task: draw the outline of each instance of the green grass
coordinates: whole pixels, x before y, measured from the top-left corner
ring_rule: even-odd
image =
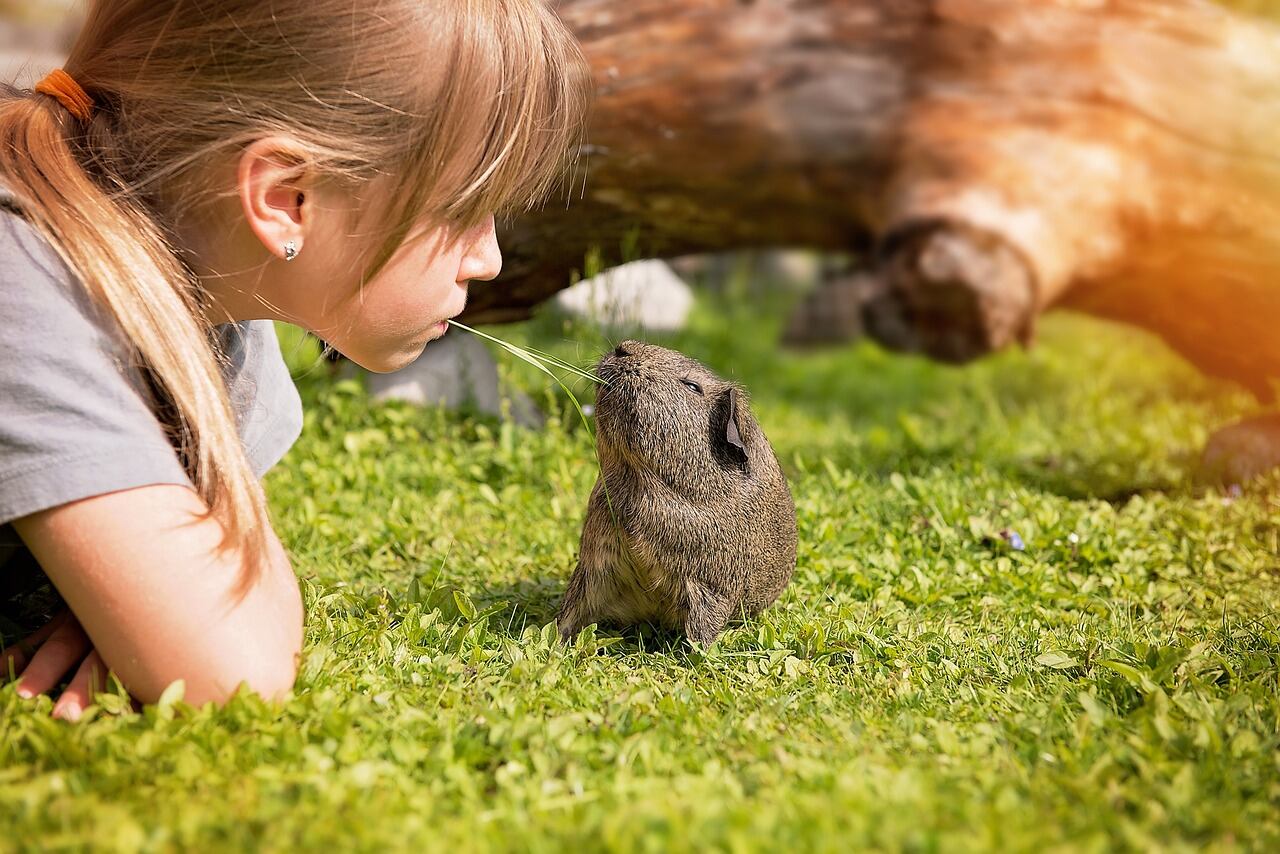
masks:
[[[1279,841],[1280,480],[1248,489],[1237,501],[1195,487],[1196,452],[1212,428],[1251,409],[1240,393],[1212,386],[1148,339],[1128,330],[1064,316],[1048,324],[1041,346],[957,371],[861,346],[809,356],[774,349],[783,309],[701,305],[690,331],[667,341],[747,384],[792,483],[799,517],[800,557],[794,583],[772,611],[732,630],[705,656],[655,631],[590,633],[563,650],[547,627],[574,562],[579,526],[595,470],[587,435],[561,393],[532,368],[509,358],[508,379],[532,389],[553,416],[544,432],[529,432],[483,418],[369,404],[359,387],[312,368],[300,381],[308,412],[303,439],[268,480],[279,528],[303,580],[309,618],[302,673],[292,699],[279,708],[242,696],[220,711],[171,704],[133,715],[113,696],[89,723],[72,727],[48,719],[49,701],[29,703],[0,688],[0,849],[266,849],[767,850],[1275,849]],[[605,338],[547,317],[497,334],[589,363]],[[291,358],[304,369],[312,353],[292,336]],[[1018,531],[1027,550],[1012,551],[997,532]]]

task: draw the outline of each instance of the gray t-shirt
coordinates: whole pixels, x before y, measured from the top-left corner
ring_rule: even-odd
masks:
[[[151,484],[190,484],[179,459],[147,402],[142,379],[117,324],[96,305],[41,235],[15,212],[13,199],[0,187],[0,577],[9,561],[27,554],[10,523],[13,519],[83,498]],[[240,433],[254,471],[261,476],[280,459],[300,435],[302,408],[270,321],[250,321],[218,327],[228,360],[225,377]]]

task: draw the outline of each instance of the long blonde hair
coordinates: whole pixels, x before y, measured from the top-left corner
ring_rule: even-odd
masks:
[[[95,300],[119,322],[155,390],[153,401],[201,497],[227,533],[227,542],[247,547],[246,578],[254,577],[268,522],[264,498],[239,440],[198,282],[184,262],[171,225],[212,188],[202,179],[208,165],[265,135],[287,134],[304,148],[307,169],[357,188],[379,180],[395,188],[384,208],[374,212],[376,242],[363,248],[366,279],[387,262],[416,222],[431,216],[465,230],[490,214],[530,207],[547,195],[563,173],[585,118],[588,74],[577,44],[542,0],[95,0],[64,67],[98,104],[92,119],[82,125],[53,97],[13,89],[0,99],[0,178]]]

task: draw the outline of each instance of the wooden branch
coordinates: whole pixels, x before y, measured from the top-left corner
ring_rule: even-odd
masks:
[[[868,310],[868,329],[887,344],[960,361],[1029,337],[1040,312],[1061,304],[1153,329],[1207,371],[1240,380],[1261,393],[1280,368],[1280,99],[1280,29],[1197,0],[777,0],[562,0],[559,10],[581,38],[596,73],[598,100],[588,146],[567,207],[564,199],[511,225],[505,235],[507,270],[494,285],[475,287],[470,317],[484,322],[517,319],[564,285],[593,249],[612,263],[632,244],[640,254],[664,256],[756,246],[803,246],[831,250],[875,251],[882,290]]]

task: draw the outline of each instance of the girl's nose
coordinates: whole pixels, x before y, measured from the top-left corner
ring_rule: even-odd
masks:
[[[461,262],[458,277],[459,282],[471,280],[485,281],[494,279],[499,275],[502,265],[502,256],[497,240],[494,218],[490,214],[475,230],[469,238],[468,246]]]

